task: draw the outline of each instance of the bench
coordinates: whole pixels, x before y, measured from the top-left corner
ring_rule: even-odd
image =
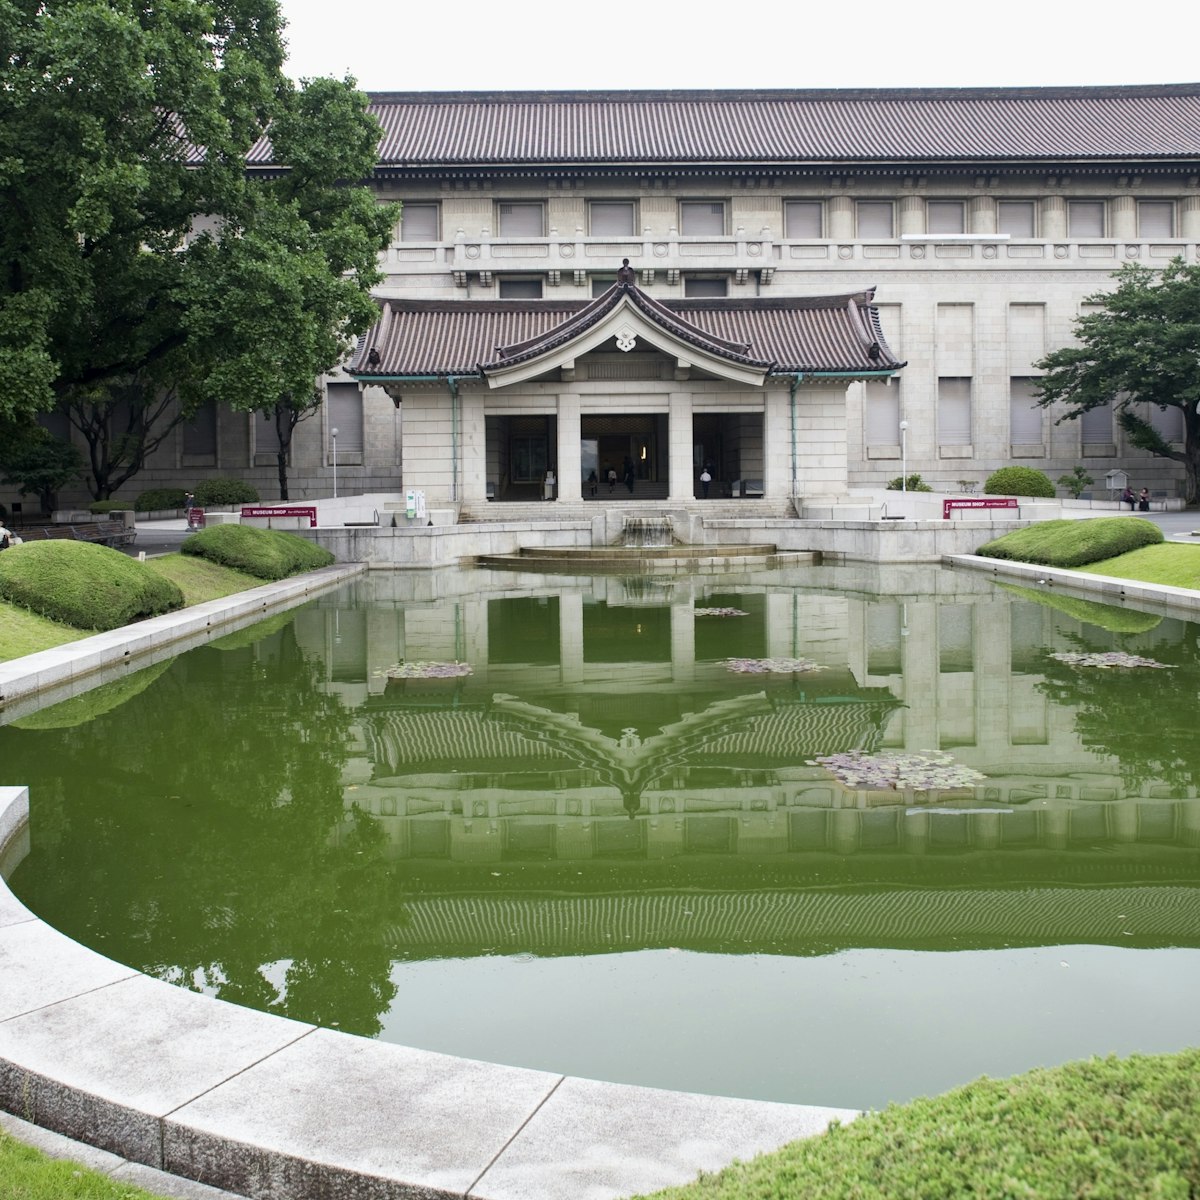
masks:
[[[101,521],[93,523],[74,525],[61,524],[23,529],[20,534],[25,541],[40,540],[74,540],[90,542],[116,547],[132,544],[136,537],[136,530],[128,527],[121,521]]]

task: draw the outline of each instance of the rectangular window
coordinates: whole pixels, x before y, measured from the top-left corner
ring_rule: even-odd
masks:
[[[971,382],[970,377],[940,377],[938,381],[938,444],[945,446],[968,445],[972,443]]]
[[[513,482],[543,482],[547,468],[547,438],[539,436],[513,436],[510,441],[510,471]]]
[[[926,205],[926,218],[927,232],[931,234],[961,234],[965,232],[965,205],[959,201],[928,201]]]
[[[215,402],[210,401],[196,409],[190,420],[183,425],[182,442],[182,453],[189,458],[200,457],[215,459],[217,446],[217,418]]]
[[[362,395],[357,384],[328,384],[327,389],[327,429],[329,438],[328,461],[333,463],[333,431],[337,429],[336,446],[338,464],[357,465],[363,462],[364,440]]]
[[[400,227],[400,241],[405,242],[434,242],[439,240],[439,212],[437,203],[406,203],[402,204]]]
[[[593,276],[591,279],[591,294],[594,298],[602,295],[610,288],[614,285],[616,281],[614,276]]]
[[[787,201],[784,206],[785,228],[785,237],[792,239],[818,239],[824,237],[823,203],[819,201]]]
[[[273,412],[256,412],[251,415],[254,452],[254,465],[272,465],[276,464],[279,448],[279,440]]]
[[[1182,409],[1174,406],[1164,408],[1151,404],[1146,406],[1145,418],[1166,442],[1184,442],[1184,414]]]
[[[501,278],[498,283],[498,294],[501,299],[540,299],[543,295],[541,278],[515,278],[509,279]]]
[[[1036,233],[1036,204],[1032,201],[999,201],[997,207],[997,232],[1014,237],[1034,237]]]
[[[1085,411],[1080,418],[1081,443],[1085,445],[1110,445],[1114,443],[1112,402],[1110,402]]]
[[[1041,445],[1043,441],[1043,409],[1036,404],[1035,377],[1011,377],[1010,382],[1010,443],[1017,445]]]
[[[1144,238],[1171,238],[1175,236],[1174,219],[1174,204],[1169,201],[1139,201],[1137,206],[1138,226],[1138,236]]]
[[[633,201],[592,201],[589,205],[589,232],[591,236],[610,237],[624,237],[636,235],[636,211]]]
[[[681,201],[680,206],[680,233],[689,236],[723,236],[726,230],[725,211],[725,202],[699,201]]]
[[[544,233],[544,205],[540,202],[504,202],[497,205],[497,232],[500,237],[542,237]]]
[[[856,225],[857,237],[861,239],[874,238],[891,239],[894,235],[894,205],[889,201],[857,201],[856,206]]]
[[[1067,206],[1068,214],[1068,236],[1074,238],[1105,237],[1105,204],[1101,201],[1069,201]]]
[[[723,278],[684,278],[684,296],[691,298],[716,297],[725,297],[728,293],[728,281]]]
[[[900,418],[899,391],[901,385],[897,382],[889,383],[879,380],[870,380],[865,383],[864,427],[867,446],[896,446],[900,444],[899,422]]]

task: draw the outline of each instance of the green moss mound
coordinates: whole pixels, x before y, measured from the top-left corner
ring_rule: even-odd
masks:
[[[1150,632],[1162,622],[1160,616],[1054,593],[1041,591],[1002,583],[1001,587],[1023,599],[1054,609],[1082,622],[1100,627],[1111,632],[1131,634]]]
[[[1095,1200],[1129,1200],[1136,1197],[1183,1200],[1200,1195],[1200,1049],[1172,1055],[1095,1060],[1035,1071],[1009,1080],[981,1080],[938,1097],[892,1107],[746,1163],[739,1163],[688,1186],[657,1193],[662,1200],[946,1200],[955,1196],[1047,1200],[1089,1196]]]
[[[29,542],[0,553],[0,597],[37,614],[78,629],[104,631],[182,607],[184,597],[178,587],[135,560],[98,544],[64,541]]]
[[[303,538],[284,532],[231,524],[212,526],[184,540],[180,548],[183,554],[196,556],[265,580],[275,580],[329,565],[334,562],[333,555]]]
[[[1010,533],[980,547],[977,553],[982,556],[1063,568],[1077,567],[1111,558],[1146,545],[1161,543],[1164,539],[1162,530],[1152,522],[1135,516],[1077,520],[1045,521]]]
[[[1045,473],[1034,468],[1019,466],[1011,466],[997,470],[990,475],[984,485],[984,493],[992,495],[1007,495],[1023,497],[1053,498],[1056,494],[1054,484]]]

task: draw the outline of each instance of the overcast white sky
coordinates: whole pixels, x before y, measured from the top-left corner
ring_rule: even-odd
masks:
[[[1187,5],[1171,0],[1088,6],[1063,0],[1014,0],[988,5],[946,0],[794,0],[763,4],[637,0],[626,4],[593,5],[574,0],[451,0],[427,5],[411,0],[282,0],[293,77],[352,74],[364,90],[390,91],[671,88],[751,88],[999,86],[1190,82],[1200,75]]]

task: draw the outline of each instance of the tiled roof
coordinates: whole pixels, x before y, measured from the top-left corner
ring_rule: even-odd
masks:
[[[1017,89],[920,89],[721,92],[467,93],[374,93],[370,108],[383,126],[380,167],[432,167],[550,164],[787,164],[855,162],[949,162],[1186,159],[1200,157],[1200,84],[1120,87]]]
[[[505,365],[533,357],[579,336],[605,315],[625,290],[644,313],[672,334],[698,344],[709,353],[737,362],[770,365],[774,372],[876,372],[901,367],[883,337],[871,291],[820,297],[799,297],[657,301],[632,287],[614,287],[594,302],[527,300],[452,301],[384,300],[381,318],[360,344],[350,372],[362,380],[420,376],[477,375],[483,365]]]

